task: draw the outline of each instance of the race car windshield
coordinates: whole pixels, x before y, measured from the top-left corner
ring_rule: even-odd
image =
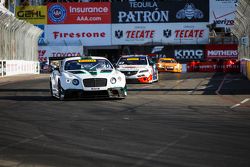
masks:
[[[165,63],[178,63],[174,60],[160,60],[160,62]]]
[[[147,65],[147,59],[144,57],[134,57],[132,58],[121,58],[118,63],[118,65]]]
[[[65,70],[84,70],[89,71],[106,70],[112,70],[113,68],[110,62],[104,59],[85,59],[81,60],[71,60],[66,62],[65,65]]]

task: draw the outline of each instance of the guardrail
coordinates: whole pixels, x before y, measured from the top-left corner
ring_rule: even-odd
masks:
[[[242,74],[248,78],[250,81],[250,59],[241,59],[241,70],[240,70]]]
[[[0,76],[19,74],[28,73],[37,73],[38,55],[38,39],[42,32],[42,30],[24,21],[19,20],[15,18],[15,17],[4,10],[1,10],[3,8],[0,8],[0,65]]]

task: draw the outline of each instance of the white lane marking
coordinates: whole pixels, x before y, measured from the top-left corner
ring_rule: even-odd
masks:
[[[241,105],[240,104],[236,104],[230,107],[232,109],[237,107]]]
[[[250,100],[250,98],[248,98],[244,100],[240,103],[243,104]]]
[[[32,138],[28,138],[20,141],[16,143],[11,144],[4,147],[0,148],[0,152],[10,148],[14,146],[16,146],[20,144],[31,142],[31,141],[36,140],[44,136],[45,135],[40,135]]]
[[[147,156],[142,160],[139,161],[132,166],[133,167],[137,167],[142,166],[148,161],[149,161],[158,156],[162,153],[168,149],[169,149],[169,147],[176,145],[178,142],[188,137],[190,135],[186,134],[182,136],[175,140],[170,143],[169,143],[164,147],[160,149],[155,152],[152,153]]]
[[[216,94],[219,95],[220,95],[219,91],[220,91],[226,79],[227,75],[225,75],[222,82],[220,84],[217,90],[216,89]]]

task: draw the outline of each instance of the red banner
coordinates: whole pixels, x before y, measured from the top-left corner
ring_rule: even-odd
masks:
[[[95,3],[96,2],[90,3],[92,2],[83,3],[85,2],[82,2],[78,3],[58,3],[48,4],[48,24],[110,24],[111,22],[111,3],[109,2]]]
[[[228,44],[222,45],[223,44],[219,45],[206,45],[205,53],[208,60],[209,59],[238,59],[238,55],[237,44]]]

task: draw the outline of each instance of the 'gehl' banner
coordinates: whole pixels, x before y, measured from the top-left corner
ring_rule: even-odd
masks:
[[[144,1],[136,1],[116,2],[112,2],[112,23],[122,23],[120,24],[129,23],[158,23],[179,22],[209,22],[209,0],[194,0],[190,0],[172,1],[162,2],[151,0],[146,0]]]
[[[48,7],[48,24],[110,24],[111,22],[111,13],[110,9],[111,9],[111,2],[93,3],[89,2],[85,3],[83,2],[79,2],[81,3],[61,3],[49,4]]]

